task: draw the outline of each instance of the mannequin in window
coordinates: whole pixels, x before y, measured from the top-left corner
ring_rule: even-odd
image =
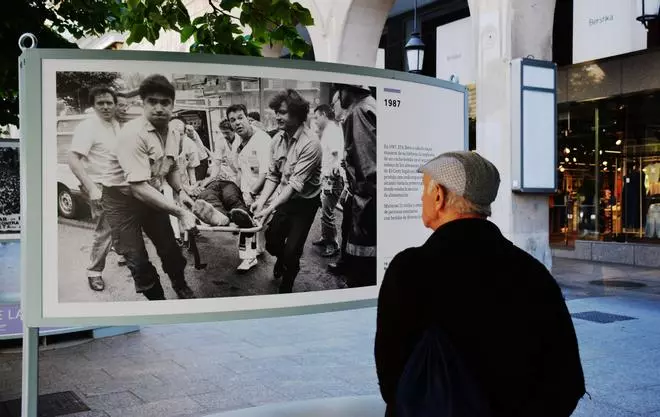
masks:
[[[596,184],[594,178],[585,178],[578,192],[580,203],[580,220],[579,229],[584,233],[591,231],[595,231],[595,218],[591,218],[595,213]]]
[[[646,214],[645,237],[650,238],[660,238],[660,163],[655,163],[645,167],[643,170],[646,175],[645,184],[648,195],[648,200],[649,206]]]
[[[654,196],[660,196],[660,163],[655,163],[645,166],[643,170],[646,176],[644,183],[649,197]]]
[[[622,210],[623,218],[623,224],[625,228],[638,229],[642,227],[640,220],[640,213],[646,212],[642,208],[646,206],[646,190],[644,185],[646,174],[640,170],[638,166],[634,165],[633,168],[624,179],[622,198],[623,202]]]

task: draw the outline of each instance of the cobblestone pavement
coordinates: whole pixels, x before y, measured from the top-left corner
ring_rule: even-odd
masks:
[[[294,317],[186,325],[147,326],[134,333],[102,339],[72,342],[44,348],[40,355],[40,393],[74,391],[92,411],[70,415],[75,417],[140,416],[202,416],[227,410],[286,401],[341,396],[378,394],[373,358],[374,308]],[[563,287],[572,313],[589,313],[574,318],[591,400],[585,397],[574,415],[580,417],[660,416],[660,302],[653,289],[660,281],[660,271],[555,259],[555,274]],[[0,401],[18,398],[20,394],[20,355],[9,350],[0,351]],[[646,288],[629,290],[588,284],[591,281],[622,276],[629,280],[646,282]],[[598,322],[616,318],[613,314],[633,318],[609,323]]]

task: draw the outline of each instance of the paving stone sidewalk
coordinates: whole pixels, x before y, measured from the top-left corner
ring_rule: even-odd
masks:
[[[217,323],[142,327],[137,333],[58,346],[40,353],[40,386],[42,394],[73,390],[92,411],[69,415],[75,417],[142,416],[174,417],[179,416],[205,416],[222,411],[284,401],[357,395],[378,394],[373,358],[375,308],[293,317]],[[650,293],[614,289],[605,295],[590,293],[592,285],[573,284],[569,275],[599,277],[599,270],[606,275],[614,266],[559,261],[554,264],[559,283],[566,283],[568,304],[572,313],[591,313],[575,320],[591,400],[585,397],[575,415],[579,417],[660,416],[660,314],[660,300]],[[20,357],[18,353],[0,352],[0,402],[20,397]],[[660,280],[660,271],[634,270],[648,278],[650,284]],[[598,319],[617,319],[605,314],[616,314],[630,319],[599,324]]]

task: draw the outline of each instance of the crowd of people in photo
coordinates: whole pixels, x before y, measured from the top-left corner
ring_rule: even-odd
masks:
[[[4,147],[0,149],[0,215],[8,216],[9,215],[15,215],[20,213],[20,188],[19,165],[19,149],[12,147]]]
[[[332,85],[332,102],[314,107],[294,89],[282,90],[267,105],[275,113],[276,129],[266,131],[259,114],[238,103],[227,107],[218,126],[221,134],[210,150],[192,126],[174,114],[175,88],[165,76],[155,74],[145,78],[138,89],[143,105],[143,115],[126,121],[127,99],[107,86],[93,87],[88,95],[95,112],[76,128],[69,154],[69,164],[89,198],[96,227],[87,276],[91,290],[104,291],[105,283],[102,276],[107,256],[112,247],[131,272],[136,292],[151,300],[166,299],[159,276],[146,251],[143,232],[153,244],[178,298],[196,298],[185,277],[186,260],[182,251],[203,226],[208,230],[230,231],[237,235],[238,273],[245,273],[258,265],[261,254],[266,251],[276,259],[273,269],[274,278],[280,280],[279,293],[292,293],[306,241],[317,214],[321,209],[322,237],[313,243],[320,248],[319,256],[338,258],[328,269],[345,278],[348,288],[376,284],[376,101],[368,87],[340,84]],[[341,203],[343,218],[340,229],[336,224],[336,208]]]

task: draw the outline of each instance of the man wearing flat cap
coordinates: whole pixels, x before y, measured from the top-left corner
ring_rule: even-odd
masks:
[[[397,388],[403,371],[425,332],[431,328],[438,329],[459,358],[485,400],[492,417],[566,417],[570,415],[585,392],[584,377],[574,327],[559,286],[544,265],[506,239],[495,224],[488,220],[500,183],[499,171],[493,164],[474,152],[450,152],[438,156],[418,169],[423,175],[422,222],[434,232],[422,246],[406,249],[395,256],[388,266],[379,294],[375,343],[375,359],[381,394],[387,405],[387,416],[397,416]]]

